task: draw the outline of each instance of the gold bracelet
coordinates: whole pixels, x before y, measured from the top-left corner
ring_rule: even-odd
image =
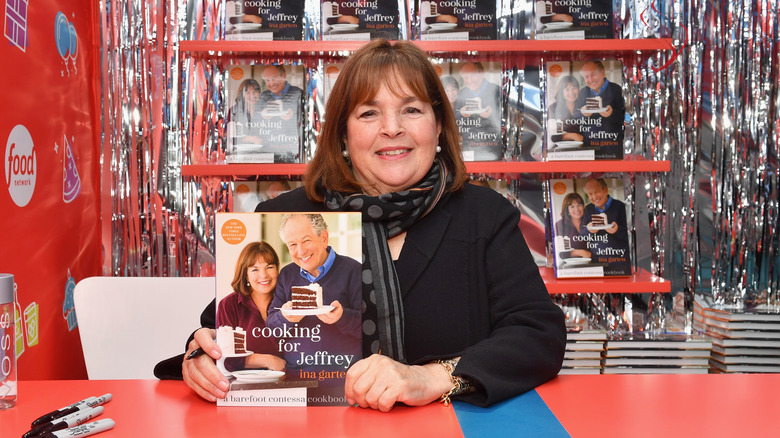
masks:
[[[447,407],[451,401],[451,397],[473,391],[473,386],[470,380],[462,377],[453,375],[456,366],[460,358],[452,358],[454,359],[441,360],[437,360],[434,362],[443,366],[450,376],[453,386],[449,391],[445,393],[440,397],[440,401]]]

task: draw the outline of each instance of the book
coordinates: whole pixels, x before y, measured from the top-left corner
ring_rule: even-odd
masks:
[[[725,337],[740,339],[765,339],[780,340],[780,331],[753,330],[731,329],[725,329],[717,326],[707,325],[707,334],[719,335]]]
[[[601,374],[601,366],[597,367],[562,367],[558,374],[561,375],[584,375]]]
[[[376,38],[383,38],[391,40],[399,40],[401,33],[399,4],[397,0],[369,1],[352,1],[336,0],[336,1],[321,1],[321,31],[322,39],[326,41],[366,41]]]
[[[713,352],[711,359],[723,364],[766,364],[780,366],[780,355],[772,356],[763,356],[741,355],[725,355]]]
[[[421,40],[497,40],[497,15],[496,2],[431,0],[419,2],[419,31]]]
[[[711,350],[712,346],[712,341],[704,337],[691,335],[679,334],[651,335],[650,334],[633,334],[620,338],[610,338],[605,341],[605,350],[618,349],[698,349]]]
[[[765,320],[761,321],[754,320],[750,321],[731,321],[731,320],[718,317],[712,317],[704,316],[702,321],[705,325],[726,330],[757,330],[780,331],[780,322],[769,321]]]
[[[617,366],[613,367],[604,367],[602,371],[603,374],[709,374],[709,367],[701,367],[695,366],[691,367],[687,366],[675,366],[665,367],[661,366],[655,367],[626,367]]]
[[[710,368],[715,371],[730,373],[780,373],[780,364],[771,365],[763,364],[727,364],[721,363],[715,360],[710,360]]]
[[[273,0],[227,0],[225,7],[225,40],[248,40],[259,41],[282,40],[303,40],[304,20],[305,12],[304,8],[305,0],[287,0],[283,1]]]
[[[465,161],[494,161],[502,159],[504,152],[502,131],[503,93],[501,87],[501,62],[480,62],[453,63],[445,62],[436,65],[448,99],[452,105],[462,142],[462,156]]]
[[[285,192],[293,189],[302,186],[302,181],[293,181],[285,179],[268,179],[270,180],[247,181],[236,181],[232,182],[232,203],[231,212],[254,212],[258,204],[267,200],[272,199]]]
[[[229,379],[230,387],[225,398],[217,401],[218,406],[345,406],[344,383],[347,369],[361,357],[362,295],[361,277],[362,237],[360,213],[339,213],[288,214],[280,213],[216,213],[215,223],[217,327],[217,342],[223,353],[223,358],[217,361],[217,366]],[[339,305],[341,316],[334,322],[326,325],[318,316],[332,311]],[[312,257],[301,259],[287,248],[305,244]],[[301,270],[321,274],[316,278],[303,278]],[[329,270],[323,274],[316,271],[327,265]],[[261,312],[258,302],[267,308]]]
[[[710,358],[710,350],[706,349],[662,349],[648,348],[636,349],[612,348],[604,351],[604,357],[619,357],[626,358],[630,357],[647,358]]]
[[[595,351],[571,351],[567,349],[564,355],[564,359],[601,359],[601,350]]]
[[[718,321],[727,321],[735,323],[740,322],[746,323],[751,322],[768,322],[780,324],[780,306],[763,304],[759,305],[740,305],[716,304],[711,295],[696,294],[694,298],[694,315],[699,317],[702,321],[706,318],[711,318]],[[727,325],[723,328],[729,328]]]
[[[628,204],[624,203],[623,178],[601,178],[597,179],[549,179],[551,214],[551,230],[553,245],[555,274],[557,278],[590,277],[627,276],[632,274],[631,247],[628,237],[629,221]]]
[[[564,359],[561,366],[570,367],[576,367],[574,366],[583,367],[601,367],[601,359]]]
[[[612,0],[590,0],[586,2],[565,0],[549,0],[534,2],[535,24],[535,38],[548,40],[555,39],[609,39],[615,37],[613,5]]]
[[[582,62],[564,61],[547,62],[545,66],[546,81],[545,104],[546,111],[545,150],[547,160],[597,160],[604,159],[619,160],[623,159],[625,120],[625,99],[622,88],[623,78],[622,62],[617,60],[593,59]]]
[[[707,367],[709,363],[709,357],[691,358],[640,358],[632,357],[628,358],[610,357],[606,357],[603,362],[604,366],[688,366],[698,366]]]
[[[712,338],[713,345],[718,345],[724,348],[738,347],[747,348],[780,348],[780,340],[766,339],[738,339],[725,337],[712,333],[713,334],[708,333],[707,336]]]
[[[599,352],[603,351],[603,341],[585,341],[567,340],[565,349],[568,351],[597,351]]]
[[[607,340],[607,334],[605,330],[589,329],[582,329],[584,330],[574,331],[569,330],[566,334],[567,341],[592,341]]]
[[[731,347],[720,345],[715,341],[712,348],[713,355],[716,353],[722,355],[754,356],[776,356],[780,357],[780,348],[743,347]]]
[[[229,103],[226,119],[226,162],[231,163],[292,163],[301,161],[303,123],[304,85],[304,69],[302,65],[264,64],[230,65],[227,71],[227,99]]]

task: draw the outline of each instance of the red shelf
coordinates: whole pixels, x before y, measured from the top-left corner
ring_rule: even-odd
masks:
[[[671,39],[611,39],[589,40],[496,40],[474,41],[411,41],[427,52],[483,52],[516,53],[581,52],[618,52],[633,53],[645,51],[661,51],[672,50],[674,47]],[[178,42],[181,51],[193,54],[210,54],[215,52],[251,55],[255,53],[293,53],[297,54],[308,53],[355,51],[367,42],[361,41],[228,41],[187,40]]]
[[[668,172],[670,168],[670,161],[655,161],[633,156],[622,160],[572,161],[524,162],[466,162],[468,173],[507,174],[534,173],[538,174],[553,173],[629,172]],[[294,163],[254,164],[210,164],[182,165],[182,176],[231,176],[235,177],[265,175],[304,175],[306,164]]]
[[[554,269],[541,267],[540,272],[550,294],[580,293],[671,293],[671,283],[644,270],[640,270],[631,277],[597,278],[573,278],[559,279],[555,278]]]

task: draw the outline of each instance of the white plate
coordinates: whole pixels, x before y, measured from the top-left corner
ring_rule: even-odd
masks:
[[[237,382],[244,383],[259,383],[276,381],[282,378],[286,373],[282,371],[262,370],[241,370],[232,372],[232,375],[235,377]]]
[[[235,30],[243,31],[252,30],[256,30],[262,28],[262,24],[258,23],[235,23],[237,24],[233,24]]]
[[[565,264],[570,265],[583,265],[587,264],[591,262],[591,258],[583,257],[576,257],[572,258],[569,258],[564,260]]]
[[[562,29],[566,29],[573,26],[573,22],[551,22],[545,24],[545,29],[556,30]]]
[[[591,113],[599,113],[607,110],[607,108],[605,107],[598,108],[592,109],[587,109],[584,105],[581,109],[581,112],[586,113],[584,112]]]
[[[590,226],[587,227],[588,230],[600,231],[601,230],[606,230],[612,227],[611,223],[606,225]]]
[[[434,30],[451,30],[456,28],[457,27],[457,23],[430,23],[429,27]]]
[[[578,148],[582,146],[584,142],[580,141],[561,141],[554,143],[556,147],[556,148],[563,149],[569,149]]]
[[[330,25],[332,30],[339,31],[345,31],[354,30],[358,28],[360,24],[346,23],[336,23],[338,24],[334,24]]]
[[[326,305],[316,309],[279,309],[288,315],[295,316],[303,316],[318,315],[327,313],[333,310],[334,306]]]

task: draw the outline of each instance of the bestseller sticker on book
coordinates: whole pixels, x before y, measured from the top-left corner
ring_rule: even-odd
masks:
[[[230,387],[225,398],[217,401],[218,406],[347,406],[344,385],[347,369],[362,357],[362,237],[360,213],[328,212],[318,213],[216,213],[216,312],[217,342],[223,354],[216,366],[229,378]],[[298,248],[305,248],[305,257],[301,257]]]

